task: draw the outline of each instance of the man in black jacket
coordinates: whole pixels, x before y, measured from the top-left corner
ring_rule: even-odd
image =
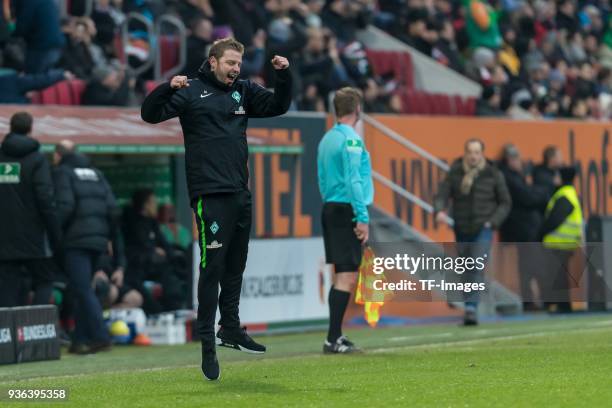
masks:
[[[252,353],[265,353],[265,347],[254,342],[240,325],[238,310],[243,274],[246,262],[251,222],[251,195],[248,189],[248,151],[246,132],[249,117],[269,117],[285,114],[291,102],[291,78],[288,59],[276,55],[271,62],[277,74],[275,93],[271,92],[248,80],[238,80],[244,47],[233,38],[217,40],[210,49],[209,58],[202,66],[198,78],[192,79],[179,75],[155,89],[143,102],[141,114],[144,121],[156,123],[179,116],[184,135],[187,183],[198,226],[201,255],[198,295],[198,328],[202,341],[202,371],[208,380],[217,380],[220,374],[214,343]],[[218,303],[221,316],[220,329],[215,340],[214,323]],[[220,296],[218,290],[219,283],[221,287]]]
[[[46,158],[39,150],[40,146],[39,142],[30,137],[33,119],[29,113],[19,112],[12,116],[10,122],[10,132],[5,138],[0,147],[0,220],[0,306],[5,307],[16,306],[21,303],[20,294],[23,290],[24,277],[23,266],[31,274],[35,287],[34,303],[39,304],[49,303],[52,289],[53,271],[52,250],[58,247],[60,240],[60,230],[58,221],[50,166]]]
[[[74,145],[68,141],[63,141],[56,147],[56,155],[60,158],[58,166],[54,174],[56,188],[58,212],[63,232],[62,247],[65,267],[75,298],[75,332],[71,351],[79,354],[101,351],[110,348],[110,338],[103,321],[101,305],[95,295],[92,286],[93,273],[99,257],[107,252],[112,239],[114,257],[118,259],[123,256],[118,244],[118,222],[119,210],[110,186],[101,172],[91,166],[86,157],[74,152]],[[123,271],[119,269],[116,274],[122,275]],[[116,264],[122,265],[121,261],[117,259]]]
[[[543,160],[541,164],[534,167],[532,172],[534,185],[543,187],[553,191],[561,184],[561,180],[559,170],[563,163],[563,157],[560,149],[556,146],[549,145],[543,150]],[[541,208],[541,214],[544,215],[545,204]]]
[[[545,206],[553,192],[548,186],[531,185],[527,183],[523,170],[523,165],[519,150],[513,144],[509,144],[504,147],[502,160],[500,164],[500,169],[504,176],[512,201],[512,207],[508,216],[500,228],[500,241],[508,243],[515,243],[518,251],[518,264],[520,283],[520,293],[523,300],[523,308],[528,311],[536,309],[535,298],[531,289],[531,280],[535,278],[541,290],[543,286],[538,273],[542,256],[541,245],[539,241],[539,234],[541,219],[539,211]]]
[[[455,236],[460,256],[476,258],[488,254],[493,238],[493,230],[499,228],[509,213],[511,206],[511,199],[502,173],[484,157],[484,143],[478,139],[469,139],[464,146],[464,157],[453,163],[446,178],[441,182],[434,200],[434,207],[437,222],[446,222],[447,218],[445,210],[452,199]],[[478,291],[473,291],[466,295],[464,325],[469,326],[477,324]],[[469,278],[471,282],[478,282],[482,280],[482,271],[475,270],[470,274],[462,275],[462,278]]]
[[[148,189],[136,191],[132,197],[132,205],[124,210],[122,222],[122,229],[128,265],[125,281],[128,289],[137,291],[143,300],[143,307],[146,313],[159,313],[165,310],[177,310],[185,307],[185,301],[188,297],[184,283],[179,278],[178,263],[172,248],[165,239],[157,219],[157,200],[153,191]],[[162,285],[161,305],[155,301],[144,287],[144,280],[156,281]]]

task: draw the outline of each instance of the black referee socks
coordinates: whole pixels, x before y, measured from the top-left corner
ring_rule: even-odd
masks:
[[[329,292],[328,300],[330,313],[329,329],[327,339],[330,343],[334,343],[342,334],[342,322],[350,297],[350,292],[341,291],[336,289],[332,286]]]

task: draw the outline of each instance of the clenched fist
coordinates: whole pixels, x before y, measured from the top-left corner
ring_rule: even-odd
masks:
[[[277,55],[275,55],[271,61],[271,63],[275,70],[281,70],[285,69],[289,67],[289,61],[284,57]]]
[[[175,76],[171,79],[170,86],[174,89],[179,89],[184,88],[189,86],[188,80],[187,76]]]

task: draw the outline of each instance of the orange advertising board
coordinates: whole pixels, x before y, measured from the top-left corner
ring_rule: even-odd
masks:
[[[591,215],[612,213],[612,178],[609,174],[610,139],[609,134],[611,127],[609,122],[540,121],[528,122],[497,119],[375,115],[375,119],[438,158],[450,163],[462,155],[464,142],[470,138],[479,138],[485,142],[485,155],[492,160],[497,160],[505,143],[515,143],[525,159],[536,165],[541,162],[542,152],[547,145],[556,145],[562,150],[566,162],[576,164],[579,169],[576,185],[581,198],[585,219]],[[364,133],[366,144],[371,154],[374,170],[431,204],[438,185],[445,175],[444,171],[367,124]],[[388,188],[376,182],[375,204],[390,214],[396,216],[438,242],[454,241],[452,231],[446,226],[435,225],[432,215],[405,200]]]

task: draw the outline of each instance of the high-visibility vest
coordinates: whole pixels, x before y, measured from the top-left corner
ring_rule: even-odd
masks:
[[[553,249],[573,250],[582,246],[583,236],[583,216],[577,192],[573,186],[564,186],[557,190],[548,203],[545,212],[545,216],[549,215],[558,199],[562,197],[566,198],[572,205],[573,209],[572,213],[568,216],[564,222],[553,231],[545,235],[543,241],[545,247]]]

